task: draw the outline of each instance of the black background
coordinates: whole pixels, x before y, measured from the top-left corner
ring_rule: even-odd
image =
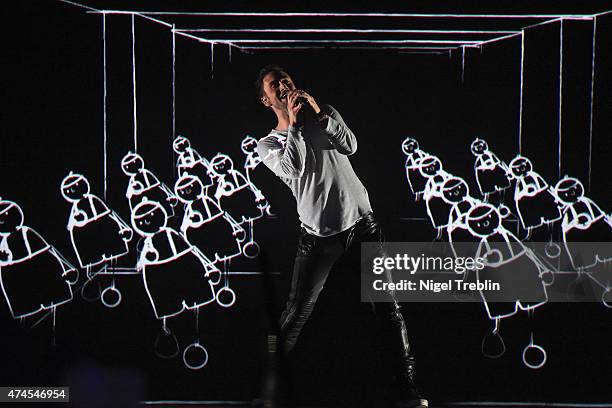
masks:
[[[507,163],[518,153],[520,37],[466,52],[463,84],[460,53],[437,55],[400,54],[386,51],[304,50],[241,53],[222,45],[214,46],[214,70],[209,45],[176,37],[176,130],[191,139],[193,147],[210,160],[218,151],[228,154],[241,166],[240,140],[248,134],[260,139],[275,125],[275,118],[260,105],[252,87],[259,67],[272,62],[290,71],[298,87],[309,91],[320,102],[334,105],[357,136],[360,150],[350,159],[366,188],[389,241],[428,241],[434,237],[427,220],[406,221],[401,218],[426,218],[425,205],[412,199],[405,181],[401,143],[407,135],[418,139],[423,150],[438,155],[447,171],[467,179],[474,191],[473,159],[468,146],[476,136],[487,140],[491,149]],[[116,310],[78,299],[58,310],[55,347],[50,317],[34,328],[35,317],[21,323],[12,319],[7,307],[0,307],[1,385],[72,385],[74,389],[102,393],[106,390],[132,389],[137,398],[149,400],[249,400],[261,394],[268,321],[266,302],[270,300],[256,275],[232,278],[239,300],[231,310],[209,305],[200,312],[200,337],[210,353],[209,366],[195,373],[185,368],[178,359],[166,361],[153,356],[153,340],[160,331],[138,277],[116,278],[125,299]],[[88,176],[94,195],[103,196],[102,74],[102,16],[58,1],[32,1],[5,5],[4,16],[20,26],[5,37],[3,133],[0,151],[0,197],[18,202],[24,212],[26,222],[76,263],[65,226],[70,208],[58,191],[62,178],[71,170]],[[424,392],[436,401],[558,401],[609,402],[611,311],[599,303],[585,304],[550,304],[538,309],[533,317],[522,314],[501,323],[507,351],[501,359],[486,359],[479,350],[482,337],[493,328],[481,304],[406,304],[403,310],[418,360],[418,376]],[[564,71],[561,173],[558,161],[558,111],[559,25],[552,24],[530,31],[526,38],[522,149],[539,173],[552,185],[565,173],[580,178],[587,186],[589,145],[589,111],[592,23],[567,20],[564,24]],[[374,337],[368,318],[360,318],[347,305],[340,289],[324,292],[298,351],[306,399],[340,402],[371,395],[379,373],[370,350]],[[172,186],[173,168],[171,106],[171,33],[166,27],[136,17],[136,42],[138,117],[138,151],[158,177]],[[120,158],[133,147],[130,16],[108,15],[107,20],[108,205],[128,220],[128,207],[124,195],[127,179],[119,169]],[[592,182],[586,194],[607,211],[612,207],[609,156],[612,127],[612,15],[598,18],[597,50],[592,149]],[[285,185],[259,167],[258,181],[280,218],[262,220],[254,229],[269,270],[281,273],[273,277],[280,301],[285,293],[299,226],[293,200]],[[392,10],[399,12],[599,12],[607,9],[602,2],[565,4],[563,11],[542,4],[513,9],[509,2],[478,9],[474,3],[462,7],[439,4]],[[532,332],[537,343],[548,351],[548,363],[536,372],[522,365],[521,354]],[[194,341],[194,318],[188,313],[169,323],[183,347]],[[336,8],[291,4],[293,11],[340,11]],[[232,267],[239,270],[261,270],[259,262],[239,262]],[[278,4],[241,9],[284,10]],[[95,7],[130,8],[112,1]],[[142,9],[169,8],[167,2],[156,6],[152,2]],[[219,11],[230,8],[213,4],[206,10]],[[366,11],[364,4],[356,3],[351,11]]]

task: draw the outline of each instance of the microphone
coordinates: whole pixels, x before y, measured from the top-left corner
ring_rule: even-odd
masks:
[[[308,101],[306,97],[300,96],[296,98],[296,103],[301,103],[307,105],[308,105]]]

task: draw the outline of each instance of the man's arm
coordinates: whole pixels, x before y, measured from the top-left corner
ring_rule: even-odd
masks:
[[[347,155],[351,155],[355,153],[357,149],[357,141],[355,136],[351,129],[346,125],[341,116],[334,108],[329,105],[324,105],[321,109],[322,113],[318,115],[319,119],[318,120],[329,140],[336,150],[342,154]]]
[[[258,143],[258,153],[265,165],[280,177],[295,179],[301,177],[304,172],[306,156],[306,145],[300,129],[291,125],[288,129],[288,134],[285,145],[273,137],[268,137],[261,139]]]

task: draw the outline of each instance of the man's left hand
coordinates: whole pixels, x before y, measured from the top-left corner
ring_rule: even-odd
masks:
[[[298,90],[299,94],[299,97],[303,98],[309,105],[314,112],[316,114],[320,114],[321,110],[314,98],[309,94],[306,92],[302,90]]]

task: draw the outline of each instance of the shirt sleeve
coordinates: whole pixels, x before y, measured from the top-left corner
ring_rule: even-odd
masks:
[[[346,125],[338,111],[329,105],[322,105],[322,111],[328,115],[327,126],[323,129],[329,140],[337,151],[345,155],[351,155],[355,153],[357,149],[357,141],[355,136],[351,129]]]
[[[306,155],[306,146],[301,129],[294,127],[289,127],[288,134],[285,144],[273,137],[266,137],[258,141],[258,153],[265,165],[278,176],[292,179],[299,178],[304,174]]]

